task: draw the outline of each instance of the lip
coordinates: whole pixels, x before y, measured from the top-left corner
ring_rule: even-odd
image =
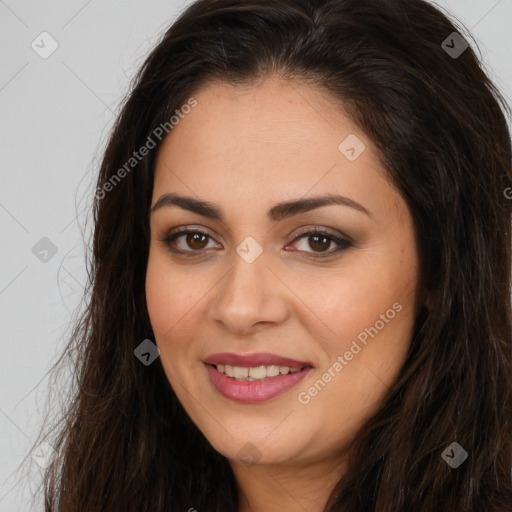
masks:
[[[208,356],[203,362],[210,365],[226,364],[234,366],[245,367],[254,367],[263,365],[268,366],[270,365],[285,366],[292,368],[305,367],[312,367],[313,365],[309,362],[300,361],[270,353],[264,353],[264,352],[248,354],[238,354],[225,352],[223,353],[218,353]]]
[[[254,381],[237,380],[219,371],[211,364],[204,364],[209,376],[210,381],[218,392],[225,397],[234,401],[247,404],[252,404],[264,402],[284,393],[299,383],[312,369],[312,367],[306,367],[302,370],[297,372],[268,378],[264,380]]]

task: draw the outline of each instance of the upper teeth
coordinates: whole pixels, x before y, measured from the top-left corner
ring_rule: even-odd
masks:
[[[255,367],[239,367],[230,365],[218,364],[216,367],[218,371],[223,373],[238,380],[262,380],[268,377],[274,377],[280,374],[285,375],[289,373],[295,373],[301,370],[301,368],[292,368],[284,366],[271,365],[267,366],[263,365]]]

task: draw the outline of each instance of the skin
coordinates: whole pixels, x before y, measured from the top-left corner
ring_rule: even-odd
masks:
[[[173,192],[216,204],[225,216],[224,223],[172,205],[155,210],[150,217],[151,239],[146,282],[147,305],[162,364],[173,389],[186,410],[214,448],[228,458],[239,486],[240,512],[322,511],[330,492],[346,469],[345,449],[363,423],[378,409],[389,386],[397,377],[408,353],[417,306],[418,260],[412,220],[403,198],[387,180],[372,144],[328,94],[309,85],[272,76],[254,86],[244,88],[212,81],[193,95],[199,103],[172,130],[160,148],[156,164],[152,207],[162,194]],[[314,368],[299,384],[281,395],[260,404],[241,404],[221,396],[211,384],[202,360],[217,352],[253,353],[268,352],[312,363]],[[305,393],[347,351],[363,330],[372,326],[397,302],[402,308],[355,356],[306,404],[299,402],[299,393]],[[340,194],[362,205],[370,214],[344,205],[329,205],[273,222],[268,219],[266,211],[279,202],[329,194]],[[174,241],[174,246],[196,255],[191,258],[173,254],[163,240],[172,228],[196,227],[211,237],[194,241],[185,234]],[[316,243],[309,235],[297,237],[299,228],[318,227],[332,233],[351,237],[354,245],[341,251],[332,239]],[[355,161],[350,161],[337,147],[349,134],[355,134],[367,147]],[[235,249],[250,235],[264,251],[250,264]],[[242,456],[249,442],[257,448],[254,464],[245,463]]]

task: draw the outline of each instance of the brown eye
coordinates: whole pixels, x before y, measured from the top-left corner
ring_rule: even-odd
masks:
[[[324,236],[317,235],[308,237],[309,245],[312,249],[319,252],[323,252],[329,248],[332,241],[330,237]]]
[[[293,246],[307,257],[316,258],[328,257],[341,252],[353,246],[352,241],[337,235],[318,229],[319,228],[300,233],[289,246]],[[330,250],[332,246],[335,250]]]
[[[314,258],[320,258],[334,255],[352,247],[353,242],[347,238],[335,235],[317,228],[304,232],[295,238],[293,242],[285,247],[295,246],[296,252],[303,253],[305,257]],[[189,257],[195,257],[208,254],[211,251],[207,251],[209,242],[214,242],[213,238],[205,232],[189,229],[183,230],[169,234],[165,239],[161,240],[168,248],[172,253]],[[329,250],[333,246],[335,250]]]
[[[198,233],[187,233],[185,240],[186,244],[191,248],[195,250],[200,250],[205,248],[207,244],[209,238],[207,235]]]
[[[165,239],[161,240],[168,248],[173,253],[188,256],[199,256],[207,251],[203,251],[208,247],[209,242],[214,240],[206,233],[199,231],[189,229],[169,234]]]

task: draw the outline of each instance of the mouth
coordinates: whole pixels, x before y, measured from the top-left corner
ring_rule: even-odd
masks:
[[[271,399],[286,392],[299,383],[314,368],[311,363],[291,359],[271,354],[264,353],[244,355],[224,353],[214,355],[207,358],[204,362],[211,383],[216,390],[227,399],[242,403],[260,403]]]

